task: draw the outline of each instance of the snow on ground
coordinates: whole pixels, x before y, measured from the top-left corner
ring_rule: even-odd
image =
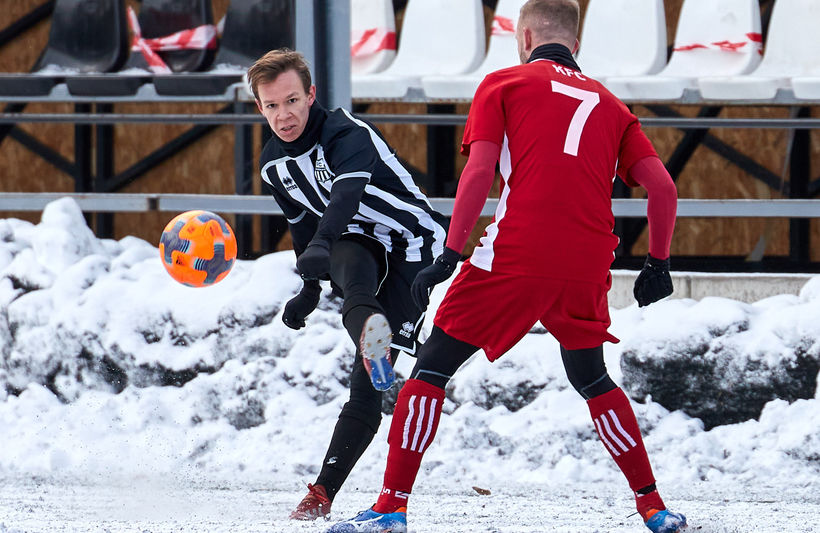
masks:
[[[116,241],[95,239],[74,202],[65,198],[47,206],[38,225],[12,219],[0,220],[0,422],[4,442],[0,456],[0,533],[43,532],[323,531],[326,523],[294,524],[285,518],[304,493],[304,483],[312,482],[346,393],[345,380],[354,348],[339,323],[339,302],[325,293],[306,330],[292,331],[280,322],[281,305],[300,287],[291,252],[238,262],[226,280],[208,289],[192,289],[177,284],[163,271],[155,245],[132,237]],[[625,483],[595,435],[585,405],[565,380],[555,340],[536,329],[492,366],[479,354],[452,380],[436,444],[429,450],[410,505],[411,532],[642,531]],[[760,418],[704,431],[702,422],[650,401],[634,404],[661,489],[671,507],[687,514],[700,531],[820,532],[820,394],[809,400],[769,402]],[[777,320],[752,320],[753,332],[733,339],[749,343],[748,351],[774,354],[786,352],[795,336],[819,339],[820,277],[812,279],[799,296],[774,297],[751,305],[716,297],[705,306],[691,300],[668,300],[640,310],[636,305],[612,311],[613,331],[623,342],[606,346],[606,361],[614,380],[621,382],[620,355],[628,347],[658,346],[658,331],[669,331],[668,339],[696,336],[714,320],[745,314],[777,316]],[[371,504],[380,487],[390,418],[386,415],[379,433],[333,505],[336,518],[346,517]],[[523,384],[533,393],[512,410],[487,400]],[[398,360],[397,371],[406,376],[414,361],[406,356]],[[432,311],[447,287],[434,291]],[[477,494],[473,485],[492,491],[488,497]]]
[[[124,480],[82,480],[50,477],[5,481],[0,489],[1,533],[39,532],[62,533],[86,532],[159,533],[219,533],[322,532],[334,522],[319,521],[306,523],[289,521],[286,517],[302,494],[302,490],[274,488],[275,482],[250,480],[241,475],[232,481],[182,482],[174,479],[141,477]],[[497,488],[488,496],[480,496],[466,484],[444,484],[419,490],[413,498],[409,513],[410,533],[450,533],[473,532],[500,533],[628,533],[648,531],[633,514],[634,509],[621,485],[572,483],[550,485],[514,483]],[[754,532],[805,533],[817,531],[817,514],[820,509],[816,496],[806,502],[806,491],[784,492],[777,488],[745,490],[743,486],[727,487],[694,486],[670,489],[665,492],[690,516],[693,531],[701,533],[741,533]],[[372,504],[372,488],[365,486],[363,491],[349,490],[337,499],[340,509],[334,512],[335,517],[344,518]]]

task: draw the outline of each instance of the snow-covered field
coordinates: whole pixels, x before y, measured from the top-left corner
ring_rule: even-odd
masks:
[[[37,226],[11,218],[0,222],[0,532],[190,532],[323,531],[327,523],[291,523],[286,517],[313,479],[346,393],[345,378],[354,352],[337,316],[340,303],[327,294],[303,331],[291,331],[280,322],[280,307],[300,286],[290,251],[238,263],[224,282],[207,289],[190,289],[171,280],[162,268],[155,245],[131,237],[116,241],[95,239],[73,200],[50,203]],[[585,404],[565,380],[555,340],[537,328],[493,366],[478,355],[452,380],[437,440],[429,451],[409,508],[412,532],[621,532],[645,530],[634,512],[628,488],[595,435]],[[701,422],[679,411],[670,412],[649,398],[634,404],[661,489],[669,506],[688,515],[695,531],[820,532],[820,393],[812,399],[768,402],[760,418],[705,431]],[[820,285],[818,276],[797,296],[779,296],[750,305],[726,299],[711,298],[708,307],[713,317],[778,314],[776,323],[752,319],[753,334],[733,338],[735,343],[748,339],[748,351],[776,354],[787,350],[793,337],[815,339],[808,351],[820,351],[820,346]],[[669,300],[639,310],[636,305],[612,311],[614,333],[623,342],[605,347],[610,374],[621,382],[620,355],[626,349],[653,344],[659,330],[697,335],[709,324],[694,300]],[[343,519],[370,505],[381,485],[390,416],[385,416],[380,432],[334,503],[334,517]],[[529,390],[532,394],[514,406],[495,400],[511,390]],[[400,375],[409,372],[413,360],[405,356],[396,364]],[[447,287],[434,291],[433,310]],[[478,495],[473,486],[489,490],[490,495]]]
[[[280,489],[275,481],[252,481],[241,475],[229,481],[214,480],[182,483],[177,479],[156,476],[124,479],[99,478],[85,481],[52,476],[5,480],[0,490],[1,533],[29,532],[218,533],[322,532],[333,522],[293,522],[285,518],[302,494],[293,487]],[[480,496],[465,483],[425,484],[414,497],[409,514],[409,530],[415,533],[449,533],[472,532],[501,533],[537,532],[586,533],[624,533],[645,531],[622,487],[617,484],[557,483],[553,484],[511,483],[495,488],[490,496]],[[805,533],[818,531],[817,518],[820,507],[817,496],[804,489],[783,491],[780,487],[715,486],[700,484],[666,490],[678,508],[689,514],[693,531],[704,533],[741,533],[754,532]],[[357,483],[337,499],[340,508],[334,515],[344,517],[373,503],[372,488]]]

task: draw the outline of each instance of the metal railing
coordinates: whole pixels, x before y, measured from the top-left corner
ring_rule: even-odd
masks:
[[[128,123],[179,123],[202,124],[264,124],[264,118],[258,113],[230,113],[210,114],[182,113],[178,114],[168,113],[18,113],[2,112],[0,116],[0,124],[35,123],[109,124]],[[641,125],[647,127],[670,127],[684,129],[741,128],[764,129],[820,129],[820,118],[705,118],[639,117]],[[357,116],[374,123],[386,123],[459,126],[466,123],[467,115],[456,114],[380,114],[357,113]]]
[[[283,215],[272,197],[233,195],[141,193],[4,193],[0,194],[0,211],[40,211],[53,201],[66,197],[74,199],[82,210],[88,212],[181,212],[198,209],[221,213],[240,214]],[[748,199],[678,199],[677,216],[691,218],[724,217],[773,218],[820,218],[820,199],[772,199],[768,200]],[[612,199],[613,214],[617,217],[638,218],[646,216],[647,201],[643,199]],[[451,215],[454,203],[453,198],[431,198],[430,202],[435,209],[445,215]],[[482,211],[482,216],[490,216],[494,214],[498,199],[488,199]]]

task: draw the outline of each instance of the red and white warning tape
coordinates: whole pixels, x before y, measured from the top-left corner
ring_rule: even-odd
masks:
[[[156,52],[161,51],[214,49],[217,45],[217,28],[212,24],[202,25],[192,29],[187,29],[162,37],[146,39],[142,37],[137,17],[133,9],[129,5],[128,12],[129,21],[134,37],[132,44],[132,51],[140,51],[145,58],[151,71],[158,74],[169,74],[173,72]]]
[[[503,16],[495,15],[493,21],[491,31],[491,35],[507,35],[515,33],[515,22],[511,19]]]
[[[699,49],[713,49],[731,52],[744,52],[752,47],[756,48],[758,54],[763,55],[763,43],[762,34],[751,32],[746,34],[746,40],[732,41],[728,40],[718,41],[706,44],[702,43],[696,43],[675,47],[673,51],[687,51]]]
[[[396,50],[396,33],[385,28],[374,28],[352,33],[351,53],[352,57],[362,57],[374,54],[384,50]]]

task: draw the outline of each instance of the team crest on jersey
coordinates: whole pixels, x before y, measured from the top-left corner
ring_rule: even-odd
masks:
[[[335,176],[328,167],[324,157],[323,149],[320,145],[317,150],[317,154],[316,161],[314,165],[314,176],[317,182],[324,182],[329,181]]]

